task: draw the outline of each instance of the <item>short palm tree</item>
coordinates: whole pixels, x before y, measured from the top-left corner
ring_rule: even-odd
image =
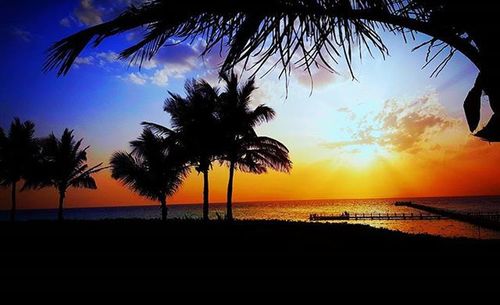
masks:
[[[212,167],[212,163],[220,154],[221,147],[220,142],[220,129],[216,111],[218,96],[218,91],[206,82],[202,80],[198,81],[193,80],[186,82],[185,87],[186,93],[185,97],[170,92],[170,97],[165,100],[164,109],[171,117],[172,129],[154,123],[144,122],[143,124],[152,129],[157,133],[168,135],[174,133],[178,145],[182,147],[186,157],[190,164],[195,167],[196,171],[203,174],[203,218],[206,222],[209,218],[209,172]]]
[[[41,151],[42,157],[38,175],[32,179],[27,181],[25,188],[34,188],[53,187],[57,190],[59,195],[58,216],[58,220],[62,221],[64,217],[63,213],[64,201],[67,191],[70,187],[79,188],[96,189],[97,186],[92,175],[104,169],[101,163],[90,168],[87,164],[87,150],[89,146],[83,148],[81,147],[83,139],[76,141],[74,139],[73,130],[65,129],[60,139],[53,134],[41,140]]]
[[[34,137],[35,127],[34,123],[30,121],[21,122],[19,118],[15,118],[11,124],[7,134],[0,127],[0,186],[11,186],[11,196],[12,204],[10,218],[13,222],[16,218],[16,188],[21,179],[26,179],[30,174],[35,166],[39,151],[38,140]]]
[[[120,152],[114,153],[110,161],[112,172],[112,177],[143,196],[161,202],[162,220],[166,222],[167,216],[167,197],[173,195],[182,183],[190,170],[180,149],[171,138],[159,136],[151,131],[151,129],[145,128],[138,140],[130,142],[132,149],[132,153]]]
[[[267,137],[257,136],[254,128],[260,124],[268,121],[275,117],[275,113],[273,109],[264,105],[259,105],[255,109],[251,109],[251,98],[252,94],[256,89],[254,79],[249,80],[240,86],[237,76],[233,73],[222,73],[221,77],[226,83],[224,90],[220,95],[218,106],[218,114],[222,130],[224,153],[221,158],[228,163],[229,169],[229,177],[227,191],[227,211],[226,216],[229,221],[233,220],[232,203],[234,171],[238,169],[245,172],[255,173],[259,174],[267,171],[267,168],[286,172],[290,171],[292,164],[289,157],[289,152],[285,145],[274,139]]]

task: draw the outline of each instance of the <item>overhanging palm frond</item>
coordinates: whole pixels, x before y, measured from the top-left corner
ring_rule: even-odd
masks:
[[[350,68],[356,46],[367,48],[370,53],[373,47],[385,56],[388,51],[378,32],[380,28],[401,34],[406,38],[408,29],[425,33],[459,50],[477,64],[477,49],[463,35],[465,21],[458,19],[433,18],[444,12],[444,16],[454,11],[450,1],[436,0],[436,4],[422,0],[355,0],[351,1],[335,0],[304,0],[300,1],[270,0],[261,6],[249,1],[214,0],[210,1],[187,0],[177,3],[174,10],[168,0],[148,1],[139,7],[131,6],[115,19],[79,32],[56,43],[49,51],[45,69],[58,69],[58,74],[65,74],[84,47],[92,42],[95,47],[106,38],[134,28],[145,27],[144,35],[141,41],[121,52],[122,57],[141,62],[154,56],[163,45],[168,44],[170,37],[177,40],[194,39],[199,36],[206,41],[205,54],[222,44],[229,48],[222,70],[228,71],[241,61],[247,67],[262,68],[265,62],[282,65],[282,73],[287,74],[291,66],[302,67],[309,71],[312,66],[322,66],[333,71],[332,62],[336,63],[343,56]],[[425,45],[432,50],[436,48],[434,40]],[[252,62],[251,58],[259,58]]]
[[[491,142],[500,142],[500,115],[496,113],[495,112],[491,118],[484,128],[477,132],[475,135],[476,136],[483,140]]]
[[[366,50],[372,57],[376,51],[384,57],[388,54],[388,50],[379,33],[381,29],[398,34],[406,41],[418,32],[430,35],[429,39],[413,49],[428,48],[424,67],[437,61],[431,76],[437,76],[458,51],[470,59],[481,72],[485,80],[481,89],[489,96],[492,109],[500,106],[500,96],[495,81],[498,68],[496,47],[491,41],[500,31],[483,20],[494,20],[496,9],[492,1],[478,0],[473,3],[462,1],[436,0],[320,0],[269,0],[263,5],[256,5],[251,1],[216,0],[210,1],[188,0],[177,3],[174,10],[169,0],[151,0],[138,7],[131,6],[115,19],[84,30],[55,43],[50,49],[44,66],[45,70],[57,69],[60,76],[66,74],[85,46],[92,43],[95,47],[108,37],[136,28],[144,28],[144,35],[141,41],[121,52],[121,57],[141,64],[145,59],[150,59],[165,45],[174,45],[186,40],[202,39],[205,43],[204,55],[216,49],[227,55],[220,69],[228,72],[241,62],[244,70],[253,70],[254,75],[263,68],[266,73],[278,66],[287,84],[289,75],[294,68],[304,69],[312,77],[311,68],[324,68],[333,73],[341,58],[345,61],[353,78],[352,60],[358,51],[361,58]],[[472,119],[470,128],[474,127],[476,119]]]

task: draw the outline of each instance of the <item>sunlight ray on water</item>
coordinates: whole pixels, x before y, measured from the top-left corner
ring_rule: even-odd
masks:
[[[448,198],[391,199],[375,199],[315,200],[254,202],[242,203],[236,203],[234,209],[236,219],[271,219],[301,221],[308,221],[309,215],[313,213],[322,214],[339,214],[345,211],[352,213],[410,213],[419,214],[420,211],[406,207],[393,205],[396,200],[410,200],[414,202],[452,210],[467,212],[487,212],[500,211],[500,197],[458,197]],[[385,228],[415,234],[424,233],[452,237],[463,237],[489,239],[500,239],[500,232],[493,231],[458,221],[448,220],[378,221],[349,221],[349,223],[364,224],[380,228]],[[138,218],[151,219],[160,217],[160,208],[155,206],[144,206],[140,207],[87,208],[83,209],[67,209],[67,219],[81,219],[88,220],[118,218]],[[173,205],[169,207],[169,218],[197,218],[201,216],[201,205]],[[33,219],[54,219],[56,215],[56,210],[21,210],[18,217],[22,220]],[[217,219],[217,214],[222,218],[225,213],[225,203],[213,203],[211,207],[211,217]],[[0,215],[0,219],[7,219],[9,213],[2,211]]]

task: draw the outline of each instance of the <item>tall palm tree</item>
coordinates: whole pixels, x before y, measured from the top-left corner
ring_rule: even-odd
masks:
[[[493,113],[500,113],[500,90],[496,82],[500,63],[494,38],[500,34],[500,28],[484,20],[497,20],[496,4],[489,0],[464,1],[444,0],[321,0],[269,0],[263,5],[257,5],[252,1],[215,0],[211,1],[187,0],[178,3],[173,11],[170,0],[152,0],[138,6],[131,6],[113,20],[83,30],[56,43],[50,49],[44,69],[58,69],[58,75],[67,73],[77,57],[88,44],[96,46],[109,37],[137,28],[145,28],[143,39],[121,52],[121,57],[141,62],[150,59],[165,45],[171,45],[170,40],[202,38],[207,42],[203,55],[216,48],[227,49],[227,55],[221,70],[228,71],[241,62],[246,67],[263,67],[265,62],[273,61],[281,66],[281,71],[286,77],[292,67],[302,67],[310,73],[311,67],[321,66],[334,71],[333,63],[337,63],[339,57],[343,57],[352,72],[351,63],[357,46],[367,48],[371,56],[373,48],[384,56],[388,54],[388,49],[379,33],[381,29],[400,34],[405,40],[416,32],[427,34],[431,38],[415,48],[428,48],[426,64],[439,59],[433,74],[438,74],[446,65],[457,51],[462,53],[480,70],[477,88],[488,96]],[[475,94],[475,101],[465,106],[471,132],[478,128],[475,117],[481,104],[476,101],[481,97]],[[493,141],[500,141],[500,120],[495,118],[487,125],[488,130],[478,135]]]
[[[289,151],[282,143],[274,139],[267,137],[257,136],[254,128],[263,122],[267,122],[276,116],[274,110],[268,106],[262,105],[257,106],[254,110],[251,109],[251,99],[252,93],[256,90],[255,83],[253,78],[239,86],[238,78],[234,72],[230,73],[222,73],[221,76],[225,83],[224,91],[220,95],[218,107],[218,114],[222,130],[224,153],[222,159],[228,163],[229,169],[229,175],[227,191],[227,211],[226,216],[229,221],[233,220],[232,203],[234,172],[236,168],[242,171],[260,174],[266,172],[268,167],[275,170],[288,172],[291,168],[292,164],[289,157]]]
[[[216,111],[218,96],[218,90],[203,80],[198,81],[192,80],[185,83],[186,96],[184,97],[170,92],[170,97],[167,98],[164,104],[164,111],[171,115],[172,129],[156,124],[147,122],[142,123],[159,134],[175,134],[175,138],[178,144],[183,147],[186,157],[195,168],[197,172],[203,174],[203,218],[206,222],[209,218],[209,173],[213,162],[221,152],[219,125]]]
[[[166,222],[167,216],[167,205],[166,198],[174,194],[190,170],[186,163],[185,158],[176,143],[169,138],[160,136],[152,132],[150,128],[145,128],[138,140],[130,142],[132,149],[132,153],[120,152],[114,153],[110,162],[112,170],[112,177],[120,181],[127,186],[141,195],[160,202],[162,214],[162,220]]]
[[[16,189],[18,184],[21,179],[26,179],[33,169],[35,165],[39,150],[38,145],[38,140],[34,137],[35,127],[34,123],[30,121],[21,122],[20,118],[15,118],[11,124],[7,134],[0,127],[0,186],[11,187],[11,196],[12,204],[10,216],[10,221],[15,221],[16,217]]]
[[[53,133],[46,138],[41,140],[41,151],[42,157],[38,175],[27,181],[25,188],[34,188],[53,187],[57,190],[59,195],[58,214],[58,220],[62,221],[64,217],[63,213],[64,201],[68,188],[72,187],[79,188],[96,189],[97,186],[92,175],[104,169],[101,163],[90,168],[87,164],[87,150],[89,146],[82,149],[81,147],[83,139],[76,141],[74,139],[73,130],[65,129],[59,140]]]

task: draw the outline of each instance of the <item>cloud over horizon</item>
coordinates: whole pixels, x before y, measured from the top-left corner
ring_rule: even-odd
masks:
[[[348,140],[331,142],[321,144],[322,147],[330,149],[340,149],[348,146],[367,145],[377,145],[396,152],[417,153],[425,147],[435,149],[442,148],[436,146],[440,135],[450,129],[458,125],[463,124],[460,120],[450,117],[446,112],[443,106],[439,103],[435,94],[427,94],[406,102],[393,99],[385,101],[382,107],[378,112],[369,114],[361,118],[356,118],[353,111],[346,107],[339,108],[338,111],[344,113],[348,116],[350,120],[354,120],[355,128],[349,129],[352,139]]]

